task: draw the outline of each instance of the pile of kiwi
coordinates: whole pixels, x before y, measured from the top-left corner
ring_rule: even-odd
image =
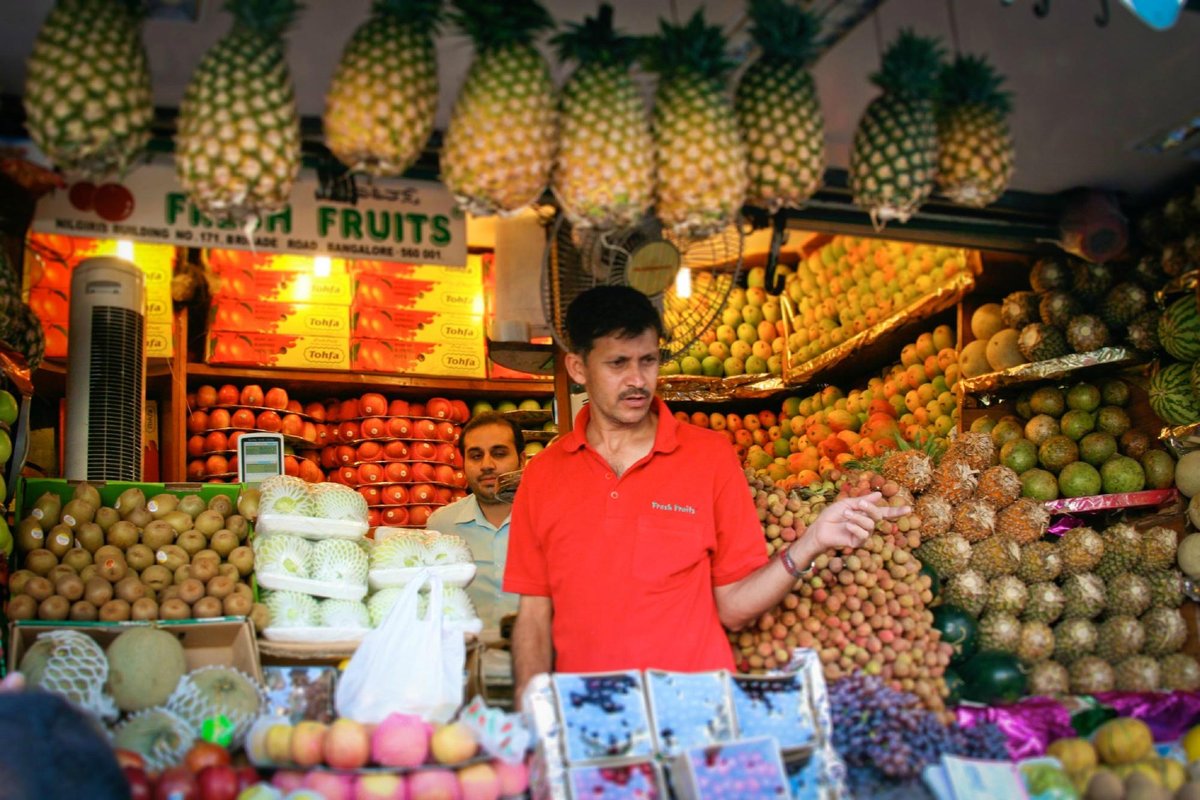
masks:
[[[10,575],[8,618],[81,621],[172,620],[248,615],[261,630],[267,620],[267,607],[256,603],[248,579],[254,568],[254,553],[246,541],[250,527],[229,496],[218,493],[207,502],[196,494],[159,493],[148,500],[140,488],[123,491],[111,508],[103,505],[97,488],[80,481],[66,503],[53,491],[41,495],[14,531],[22,568]]]

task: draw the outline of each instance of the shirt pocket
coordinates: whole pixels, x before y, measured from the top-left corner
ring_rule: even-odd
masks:
[[[671,521],[640,519],[637,523],[637,531],[633,555],[633,574],[639,581],[666,588],[672,583],[684,577],[706,560],[707,552],[704,547],[699,523],[692,521]]]

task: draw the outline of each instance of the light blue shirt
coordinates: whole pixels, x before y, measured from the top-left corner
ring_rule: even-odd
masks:
[[[462,537],[473,554],[477,570],[475,577],[466,590],[472,601],[487,633],[494,635],[498,634],[500,618],[517,613],[519,595],[503,592],[501,588],[507,559],[510,517],[506,517],[499,529],[487,520],[475,496],[471,494],[434,512],[427,522],[427,529]]]

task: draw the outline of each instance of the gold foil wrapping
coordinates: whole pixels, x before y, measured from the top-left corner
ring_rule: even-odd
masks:
[[[756,374],[722,378],[699,376],[663,376],[658,379],[658,394],[666,403],[679,402],[721,402],[739,399],[754,399],[766,397],[787,388],[781,376]]]
[[[1182,426],[1164,427],[1159,436],[1161,440],[1177,459],[1189,452],[1200,448],[1200,421]]]
[[[1141,359],[1135,351],[1121,347],[1107,347],[1092,352],[1066,355],[1060,358],[1020,365],[1009,369],[960,380],[958,384],[959,391],[968,394],[985,392],[1017,387],[1036,382],[1074,377],[1078,377],[1078,371],[1101,366],[1110,369],[1124,367],[1140,363]]]

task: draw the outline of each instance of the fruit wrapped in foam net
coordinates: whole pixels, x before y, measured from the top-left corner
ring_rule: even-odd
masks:
[[[464,563],[472,563],[474,559],[470,549],[462,538],[454,535],[442,534],[434,538],[430,543],[427,549],[427,559],[426,564],[432,566],[441,566]]]
[[[297,477],[284,475],[279,475],[268,479],[260,485],[259,515],[274,514],[304,516],[314,516],[314,504],[309,483]]]
[[[205,720],[223,718],[233,727],[232,746],[238,746],[261,711],[265,702],[265,696],[260,686],[250,677],[231,667],[221,666],[208,666],[192,671],[183,677],[167,702],[167,708],[176,714],[190,726],[195,738],[201,737]]]
[[[370,619],[372,627],[379,627],[399,598],[404,589],[399,587],[393,587],[384,589],[371,596],[367,602]]]
[[[358,601],[334,599],[327,599],[320,603],[318,622],[321,627],[356,630],[369,629],[371,625],[369,610],[363,602]]]
[[[375,544],[370,555],[370,568],[375,569],[399,569],[420,567],[427,563],[428,543],[429,537],[414,533],[405,532],[391,536]]]
[[[315,580],[326,582],[353,585],[361,585],[366,583],[369,566],[369,559],[365,550],[356,542],[343,539],[329,539],[317,543],[313,548],[310,562],[311,566],[311,577]]]
[[[274,534],[255,537],[253,545],[256,569],[261,573],[274,574],[303,579],[309,578],[312,573],[313,546],[306,540],[296,536]]]
[[[264,601],[270,615],[269,627],[281,628],[292,627],[316,627],[319,610],[318,601],[309,595],[288,591],[276,591],[270,593]]]
[[[186,720],[164,707],[154,707],[137,713],[129,717],[113,730],[112,737],[115,747],[137,752],[144,757],[148,772],[157,772],[178,764],[193,744],[195,737],[192,728]]]
[[[344,485],[333,483],[310,484],[310,494],[312,501],[312,512],[314,516],[330,520],[366,523],[368,512],[367,500],[356,491]]]
[[[114,702],[103,690],[108,677],[108,661],[104,651],[93,639],[78,631],[60,630],[41,634],[26,653],[19,665],[30,687],[37,687],[61,695],[76,705],[100,718],[115,719],[119,713]]]

